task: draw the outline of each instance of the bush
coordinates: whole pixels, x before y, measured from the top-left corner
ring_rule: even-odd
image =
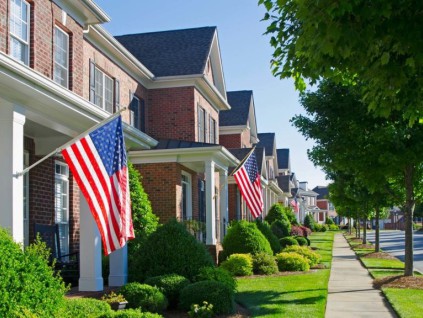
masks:
[[[279,239],[285,237],[289,236],[291,231],[291,225],[288,221],[284,221],[276,220],[271,225],[271,229],[275,236],[279,238]]]
[[[191,280],[197,275],[200,268],[207,266],[213,266],[214,264],[210,254],[206,249],[205,245],[195,239],[192,235],[188,233],[184,225],[179,223],[175,220],[172,220],[160,227],[146,239],[139,252],[139,256],[133,265],[136,270],[135,274],[131,277],[138,281],[142,281],[147,277],[159,276],[166,274],[178,274]]]
[[[6,230],[0,228],[0,317],[10,317],[15,310],[27,311],[41,317],[53,317],[64,302],[64,295],[67,289],[64,284],[61,278],[57,275],[49,264],[49,252],[44,242],[38,241],[26,248],[24,253],[19,244],[15,243]]]
[[[287,246],[298,245],[300,245],[299,244],[295,238],[290,236],[286,236],[288,237],[281,238],[280,241],[281,246],[283,249],[287,247]]]
[[[315,223],[314,226],[314,231],[317,232],[322,232],[323,225],[319,224],[320,223]]]
[[[154,312],[154,313],[161,312],[167,308],[168,302],[164,294],[156,287],[151,286],[146,284],[142,284],[135,282],[123,286],[119,291],[125,298],[128,302],[128,308],[140,308],[145,311]]]
[[[292,224],[291,229],[290,235],[293,236],[305,236],[305,234],[302,227],[301,226],[297,226],[293,225]]]
[[[113,312],[96,317],[97,318],[160,318],[164,317],[160,315],[155,313],[146,312],[142,312],[141,309],[124,309],[126,310],[121,310],[114,312],[113,310]]]
[[[223,314],[232,313],[234,309],[234,292],[226,285],[217,281],[200,281],[187,286],[181,291],[179,307],[184,310],[188,311],[193,304],[201,304],[205,301],[209,304],[213,304],[213,310],[215,314]]]
[[[74,318],[84,318],[88,317],[91,318],[95,318],[100,315],[113,313],[110,306],[107,302],[91,298],[76,298],[74,299],[65,299],[65,302],[61,310],[59,317]]]
[[[265,218],[265,222],[266,221],[270,224],[271,224],[277,220],[281,221],[285,221],[289,222],[289,220],[285,212],[284,206],[278,203],[277,203],[273,205],[272,205],[268,212],[268,213]]]
[[[230,272],[232,275],[237,276],[248,276],[253,274],[253,263],[252,258],[250,254],[232,254],[226,261],[222,262],[220,266],[224,269]]]
[[[310,268],[309,264],[306,258],[305,258],[301,255],[294,252],[282,252],[276,255],[276,259],[278,266],[279,271],[308,271]]]
[[[313,218],[312,215],[308,214],[307,214],[304,219],[304,226],[308,228],[312,231],[313,231],[316,229],[314,228],[315,222]]]
[[[321,260],[321,255],[311,250],[309,247],[305,246],[289,246],[284,249],[283,252],[294,252],[301,255],[306,258],[309,262],[310,267],[317,265]]]
[[[232,291],[236,292],[237,286],[237,282],[234,278],[231,273],[223,268],[209,267],[204,267],[200,269],[199,273],[195,279],[196,282],[201,281],[209,280],[210,281],[218,281],[228,286]]]
[[[321,227],[320,232],[326,232],[328,230],[328,226],[325,224],[324,223]]]
[[[332,224],[328,226],[329,230],[334,231],[335,231],[339,230],[339,226],[335,224]]]
[[[203,301],[203,303],[201,306],[197,304],[195,304],[191,305],[191,309],[188,313],[188,315],[192,318],[212,318],[214,315],[213,309],[213,305],[211,304],[209,304],[205,301]]]
[[[308,242],[306,238],[301,236],[297,236],[295,237],[294,237],[296,241],[297,241],[299,246],[308,246]]]
[[[267,253],[261,253],[259,254],[253,255],[253,270],[255,274],[266,275],[270,275],[278,272],[278,269],[276,261],[274,257],[274,256],[266,254]]]
[[[294,225],[298,225],[298,222],[295,214],[290,207],[283,207],[285,215],[286,215],[290,224]]]
[[[232,224],[223,240],[223,252],[224,258],[228,257],[232,254],[256,254],[262,252],[272,255],[273,253],[272,249],[269,242],[266,238],[260,231],[257,227],[255,223],[251,223],[244,220],[241,220]]]
[[[176,274],[169,274],[147,278],[144,283],[146,284],[157,287],[167,298],[169,302],[169,306],[176,309],[179,299],[179,294],[181,290],[185,287],[190,284],[190,281],[186,278],[180,275]]]
[[[312,233],[311,229],[307,228],[309,227],[304,226],[300,226],[303,231],[303,236],[306,237],[310,236]]]
[[[325,221],[325,224],[330,225],[334,225],[335,224],[332,218],[327,217]]]
[[[260,231],[266,238],[270,244],[271,247],[274,254],[278,253],[281,251],[281,247],[279,241],[279,240],[273,233],[268,222],[266,221],[261,221],[260,219],[256,219],[256,223],[257,227]]]

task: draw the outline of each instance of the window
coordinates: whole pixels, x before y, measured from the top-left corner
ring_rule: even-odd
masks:
[[[56,162],[55,165],[55,223],[59,225],[59,231],[61,254],[69,254],[69,215],[68,211],[69,201],[69,171],[67,165],[61,162]]]
[[[205,142],[205,116],[206,114],[204,110],[200,107],[198,107],[198,142]]]
[[[191,177],[190,173],[182,172],[181,179],[182,177],[182,192],[181,207],[181,211],[183,220],[190,220],[192,217],[192,204]]]
[[[217,143],[216,138],[216,122],[210,115],[209,126],[209,142],[212,143],[216,144]]]
[[[57,27],[55,27],[54,32],[54,69],[53,80],[57,83],[67,88],[68,86],[68,81],[69,75],[68,77],[69,67],[69,35]]]
[[[114,100],[114,90],[119,86],[114,85],[113,79],[100,70],[93,62],[90,62],[90,101],[99,107],[105,110],[110,113],[113,113],[114,109],[114,101],[117,102],[118,99]]]
[[[23,0],[11,0],[10,17],[10,53],[12,57],[18,60],[27,65],[29,64],[29,49],[30,23],[30,7],[29,3]]]

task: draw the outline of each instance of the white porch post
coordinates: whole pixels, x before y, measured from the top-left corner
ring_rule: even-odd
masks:
[[[80,191],[80,267],[79,290],[82,291],[99,291],[103,290],[102,265],[102,247],[100,234],[94,219],[91,213],[87,202],[82,193]]]
[[[109,257],[110,271],[108,279],[108,286],[122,286],[126,284],[128,279],[128,249],[126,244],[124,247],[117,250],[110,254]]]
[[[221,240],[223,241],[224,234],[226,234],[226,230],[229,216],[228,213],[228,181],[227,170],[221,170],[219,174],[220,190],[220,210],[221,218],[220,216],[222,226],[221,235]]]
[[[215,163],[212,161],[206,161],[205,164],[206,189],[206,245],[216,245],[216,226],[215,203],[214,197],[215,193],[215,180],[214,176],[215,168]]]
[[[24,240],[23,200],[23,176],[15,177],[14,174],[23,170],[24,150],[24,132],[25,116],[18,106],[0,105],[0,177],[0,201],[2,205],[2,211],[0,214],[0,225],[9,230],[15,242],[23,244]]]

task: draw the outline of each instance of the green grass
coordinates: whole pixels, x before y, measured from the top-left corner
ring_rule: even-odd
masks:
[[[371,253],[375,252],[375,250],[373,249],[367,249],[361,248],[363,249],[354,249],[354,252],[359,256],[360,256]]]
[[[423,290],[409,289],[383,288],[383,291],[395,310],[401,318],[418,318],[422,317],[423,307],[423,301],[422,303],[423,295]]]
[[[236,296],[236,300],[248,309],[251,313],[253,317],[270,318],[290,317],[295,318],[324,318],[327,296],[327,290],[330,271],[328,268],[299,274],[292,274],[285,276],[274,276],[250,278],[242,278],[238,279],[238,292]],[[322,255],[322,259],[325,264],[330,264],[332,257],[332,251],[334,232],[324,232],[320,233],[315,233],[310,237],[311,241],[311,246],[317,248],[315,251]]]
[[[361,260],[365,266],[366,267],[370,269],[370,268],[389,269],[403,269],[404,267],[404,263],[397,259],[393,259],[393,260],[389,259],[369,258],[361,258]]]
[[[373,278],[378,279],[376,278],[381,278],[389,276],[397,276],[405,274],[403,270],[386,270],[374,269],[370,269],[368,270]],[[416,276],[420,276],[422,275],[418,272],[414,272],[414,275]]]

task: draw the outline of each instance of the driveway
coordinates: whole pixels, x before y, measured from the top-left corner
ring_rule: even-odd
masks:
[[[389,253],[395,256],[404,261],[404,231],[396,231],[380,230],[380,243],[381,247],[384,251]],[[414,232],[414,268],[419,271],[423,273],[423,233]],[[375,244],[374,237],[374,231],[368,231],[368,240]]]

